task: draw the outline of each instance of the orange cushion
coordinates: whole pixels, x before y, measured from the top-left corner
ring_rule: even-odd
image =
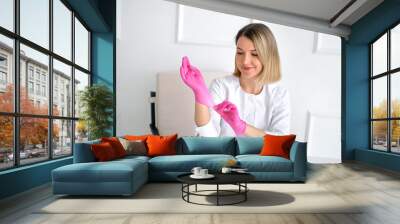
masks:
[[[91,145],[91,149],[97,161],[107,161],[112,160],[117,158],[117,157],[113,148],[111,144],[107,142],[103,142],[98,144],[93,144]]]
[[[168,155],[175,155],[176,153],[176,146],[177,134],[173,134],[175,135],[165,136],[159,136],[151,135],[153,136],[148,136],[146,141],[148,148],[148,156],[155,157],[153,156]]]
[[[288,135],[278,136],[266,134],[264,137],[264,144],[262,149],[260,153],[260,155],[265,156],[278,156],[283,157],[289,159],[290,157],[290,149],[294,141],[295,141],[296,135],[290,134],[292,135]]]
[[[102,139],[101,137],[101,142],[106,142],[110,143],[110,144],[114,150],[116,155],[118,158],[125,157],[126,155],[126,151],[123,146],[120,142],[118,138],[114,137],[103,137]]]

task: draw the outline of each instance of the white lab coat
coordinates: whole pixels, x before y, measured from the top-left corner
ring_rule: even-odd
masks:
[[[288,91],[279,85],[279,83],[268,84],[264,85],[262,91],[257,95],[244,92],[240,86],[239,79],[238,77],[231,75],[225,77],[219,78],[212,81],[209,89],[215,104],[218,104],[225,100],[228,100],[236,105],[240,118],[248,124],[265,131],[265,133],[276,135],[282,135],[289,134],[290,128],[290,99]],[[210,108],[211,117],[210,121],[205,125],[200,127],[195,128],[197,135],[210,137],[221,136],[236,136],[230,125],[223,120],[218,113],[211,109]]]

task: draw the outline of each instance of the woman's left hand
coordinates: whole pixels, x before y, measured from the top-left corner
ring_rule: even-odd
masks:
[[[246,123],[242,120],[240,118],[237,109],[236,105],[232,103],[227,100],[226,100],[221,103],[213,107],[215,111],[219,113],[224,120],[230,125],[236,134],[238,136],[239,136],[243,135],[246,129]]]

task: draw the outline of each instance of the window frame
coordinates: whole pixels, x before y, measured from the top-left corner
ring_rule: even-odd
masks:
[[[65,0],[59,0],[71,13],[70,24],[71,22],[71,58],[67,59],[53,51],[53,34],[54,30],[53,26],[54,22],[53,11],[53,0],[48,0],[49,4],[49,45],[48,49],[25,38],[20,35],[20,0],[13,0],[14,19],[14,30],[12,31],[0,26],[0,35],[13,39],[13,66],[10,74],[14,79],[14,108],[13,112],[4,112],[0,111],[0,116],[11,116],[13,119],[13,142],[14,164],[10,167],[0,168],[0,172],[18,168],[48,161],[73,156],[75,139],[75,126],[80,117],[75,117],[74,106],[70,115],[60,116],[53,115],[53,99],[54,95],[53,84],[53,59],[63,63],[71,67],[71,83],[75,83],[75,69],[87,74],[89,78],[88,86],[92,86],[91,51],[91,43],[92,31],[79,15],[73,9]],[[20,113],[20,102],[20,63],[20,47],[21,43],[22,44],[48,56],[49,59],[45,92],[48,97],[48,106],[49,110],[46,115]],[[21,164],[19,147],[20,147],[20,118],[43,118],[47,119],[48,125],[47,147],[48,155],[41,160],[36,162]],[[67,155],[57,156],[52,155],[54,151],[53,143],[53,122],[57,120],[65,120],[71,122],[71,153]],[[81,23],[88,32],[88,70],[75,63],[75,18]],[[36,79],[36,70],[33,66],[33,78],[32,80],[29,71],[26,75],[26,82],[32,81],[34,86],[34,92],[36,92],[35,85],[42,82],[41,75],[44,70],[39,71],[39,80]],[[75,89],[73,84],[71,88],[72,98],[71,106],[75,104]],[[27,63],[27,71],[32,67]],[[44,97],[40,94],[36,96],[40,96]]]
[[[400,120],[400,117],[392,117],[392,105],[391,93],[392,89],[391,82],[392,76],[399,72],[400,72],[400,67],[391,69],[391,50],[392,52],[391,43],[391,30],[396,27],[400,25],[400,21],[397,21],[374,39],[368,44],[369,50],[369,100],[370,98],[369,105],[369,150],[384,152],[398,155],[400,152],[392,152],[392,121]],[[373,82],[374,80],[382,77],[386,77],[387,93],[386,92],[387,102],[386,109],[387,111],[386,118],[373,118]],[[382,73],[374,75],[373,72],[373,44],[386,34],[387,36],[387,58],[386,71]],[[373,123],[375,121],[386,121],[387,130],[386,131],[387,138],[386,139],[386,151],[381,150],[374,148]]]

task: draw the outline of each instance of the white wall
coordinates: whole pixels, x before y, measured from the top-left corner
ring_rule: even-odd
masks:
[[[176,44],[177,10],[177,4],[161,0],[136,1],[126,0],[121,0],[116,2],[121,5],[119,20],[121,21],[119,34],[120,38],[117,41],[117,134],[127,134],[125,133],[137,134],[149,132],[148,124],[150,123],[150,105],[148,100],[150,92],[156,89],[156,73],[164,71],[179,71],[182,55],[189,55],[191,60],[202,70],[225,71],[231,71],[234,67],[234,48],[200,45]]]
[[[118,0],[117,27],[117,134],[142,134],[150,132],[148,126],[150,118],[149,92],[156,89],[156,76],[157,72],[178,71],[182,55],[188,55],[193,63],[203,71],[233,71],[235,48],[206,45],[182,44],[176,42],[177,18],[177,4],[161,0],[136,1],[124,0]],[[341,69],[340,54],[314,53],[314,32],[273,24],[269,24],[276,37],[280,53],[283,72],[282,84],[288,89],[291,95],[292,109],[292,132],[298,135],[298,140],[306,141],[307,115],[308,111],[322,115],[340,116],[341,84]],[[320,42],[330,49],[331,42]],[[338,40],[333,49],[341,48]]]

